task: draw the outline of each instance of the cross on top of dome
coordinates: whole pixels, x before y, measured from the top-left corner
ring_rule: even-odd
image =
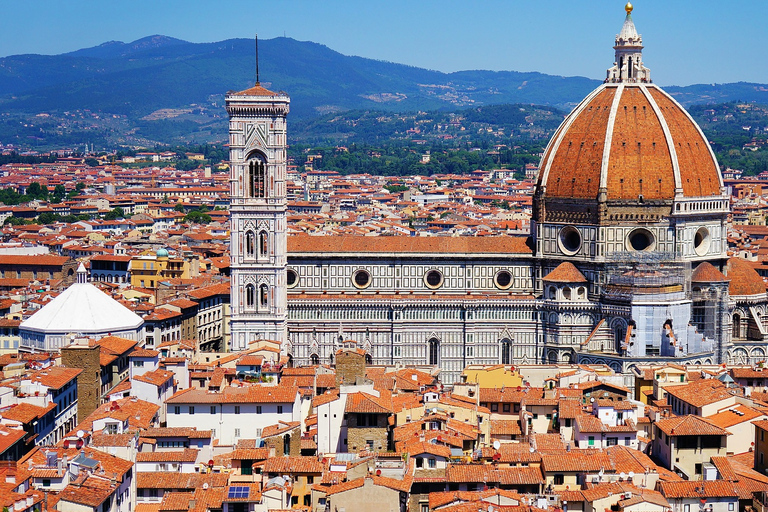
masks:
[[[649,69],[642,63],[642,37],[637,33],[631,14],[633,10],[633,5],[629,2],[625,5],[626,17],[620,33],[616,36],[614,48],[615,52],[615,61],[613,66],[607,70],[606,82],[617,83],[646,83],[651,82]]]

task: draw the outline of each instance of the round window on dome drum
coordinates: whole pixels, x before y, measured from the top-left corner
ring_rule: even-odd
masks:
[[[358,270],[353,274],[352,279],[355,287],[362,289],[366,288],[370,285],[372,280],[369,272],[365,270]]]
[[[711,243],[711,237],[709,232],[706,227],[702,227],[697,230],[694,236],[694,250],[698,256],[702,256],[706,255],[709,251]]]
[[[292,269],[288,269],[286,275],[286,280],[287,286],[288,288],[292,288],[296,286],[299,282],[298,275],[296,271]]]
[[[494,277],[494,283],[497,288],[502,289],[507,289],[511,287],[512,283],[512,275],[509,271],[505,270],[499,270]]]
[[[582,243],[582,238],[580,232],[574,226],[565,226],[560,231],[558,239],[558,244],[561,251],[567,255],[574,255],[580,250]]]
[[[646,229],[642,228],[637,228],[630,232],[627,241],[630,250],[637,251],[652,251],[655,247],[655,239],[652,233]]]
[[[436,270],[430,270],[425,274],[424,279],[425,283],[428,287],[432,289],[436,289],[442,286],[443,282],[443,275],[440,271]]]

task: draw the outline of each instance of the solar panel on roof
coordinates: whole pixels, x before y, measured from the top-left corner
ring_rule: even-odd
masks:
[[[249,494],[249,487],[245,486],[232,486],[229,488],[228,499],[235,499],[248,498]]]

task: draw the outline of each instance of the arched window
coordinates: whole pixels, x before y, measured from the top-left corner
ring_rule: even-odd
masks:
[[[372,356],[370,354],[366,353],[365,356],[365,362],[368,366],[369,365],[373,364]]]
[[[261,231],[259,234],[259,257],[268,257],[268,233],[265,231]]]
[[[252,284],[248,284],[245,288],[245,293],[246,301],[245,299],[246,306],[251,307],[253,307],[254,303],[254,299],[255,291],[254,287]]]
[[[254,233],[251,231],[246,231],[246,241],[245,245],[246,251],[246,256],[253,257],[255,244],[254,241]]]
[[[501,364],[511,364],[511,340],[506,338],[501,341]]]
[[[440,341],[435,338],[431,338],[428,342],[428,364],[433,365],[438,365],[439,359]]]
[[[614,330],[614,341],[617,347],[620,347],[624,343],[624,339],[626,335],[626,330],[625,326],[621,323],[616,323],[613,328]]]
[[[733,315],[732,326],[732,338],[736,339],[741,338],[741,317],[738,313]]]
[[[261,284],[259,288],[260,288],[260,304],[263,308],[268,306],[268,286],[265,284]]]
[[[266,163],[261,159],[257,157],[248,161],[248,197],[261,198],[266,197]]]
[[[310,357],[310,361],[311,365],[319,365],[320,363],[319,356],[316,354],[312,354]]]

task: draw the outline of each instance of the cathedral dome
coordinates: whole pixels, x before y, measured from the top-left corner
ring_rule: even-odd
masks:
[[[648,200],[670,200],[683,197],[693,198],[721,196],[722,181],[716,160],[707,140],[691,116],[669,95],[652,83],[619,83],[605,83],[590,94],[563,122],[548,145],[541,163],[538,187],[546,198],[641,202]]]
[[[625,22],[615,40],[615,62],[607,71],[605,82],[590,94],[568,115],[551,140],[541,160],[537,192],[540,199],[574,203],[594,201],[628,206],[650,201],[657,205],[671,205],[673,200],[723,197],[723,184],[716,159],[704,134],[687,111],[668,94],[652,83],[649,69],[644,65],[642,56],[643,44],[632,19],[632,4],[627,3]],[[723,204],[716,202],[705,206],[721,208]],[[627,214],[612,217],[627,220]],[[596,208],[589,213],[596,214]]]
[[[745,260],[737,257],[730,257],[727,263],[726,270],[726,274],[730,280],[729,292],[731,296],[761,295],[766,293],[766,285],[762,278],[751,264]]]

